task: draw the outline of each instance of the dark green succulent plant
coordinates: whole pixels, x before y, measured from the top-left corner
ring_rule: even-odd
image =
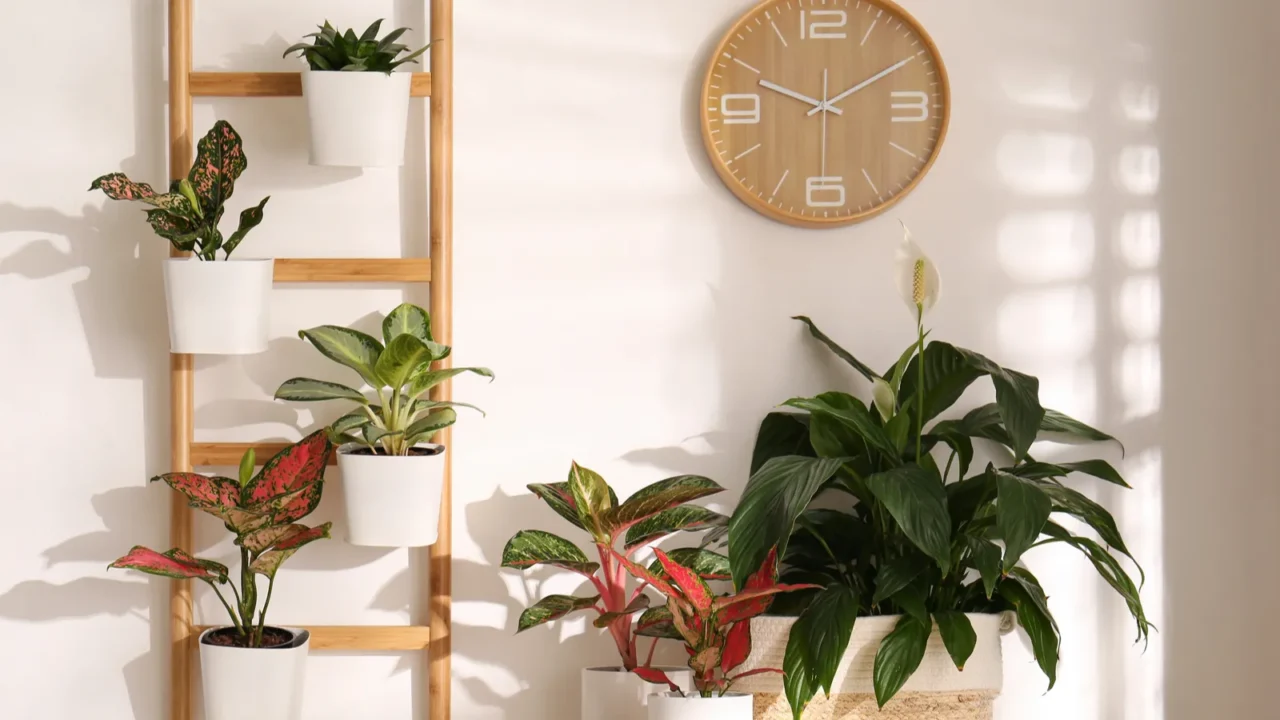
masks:
[[[303,42],[294,45],[284,52],[284,58],[298,52],[306,59],[312,71],[358,71],[390,73],[401,65],[415,61],[429,48],[430,44],[403,57],[401,55],[409,51],[408,46],[396,42],[410,28],[399,28],[381,39],[376,38],[383,20],[378,19],[358,37],[352,28],[341,32],[326,21],[317,32],[304,36],[315,39],[311,43]]]

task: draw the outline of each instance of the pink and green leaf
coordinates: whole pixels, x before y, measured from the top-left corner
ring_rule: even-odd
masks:
[[[117,200],[149,202],[159,195],[149,184],[131,181],[124,173],[112,173],[95,179],[91,185],[90,190],[102,190],[110,199]]]
[[[233,194],[235,182],[247,166],[242,140],[232,126],[226,121],[218,121],[208,133],[198,142],[196,159],[187,177],[207,212],[216,212]]]
[[[641,636],[682,640],[682,636],[675,627],[670,609],[665,606],[651,607],[641,615],[635,626],[635,633]]]
[[[627,618],[636,613],[649,608],[651,600],[648,595],[641,594],[634,599],[628,606],[621,611],[615,612],[606,612],[601,614],[593,621],[593,625],[597,628],[605,628],[614,622],[621,618]]]
[[[666,597],[679,600],[682,596],[678,590],[665,579],[649,572],[646,568],[636,563],[614,549],[613,554],[616,560],[623,565],[632,576],[639,580],[644,581]]]
[[[525,530],[517,533],[505,546],[502,557],[501,567],[525,569],[541,564],[551,565],[589,576],[594,574],[600,567],[599,563],[593,562],[574,544],[551,533],[537,530]]]
[[[677,548],[669,552],[668,556],[677,563],[694,571],[704,580],[732,580],[729,558],[721,554],[701,548]],[[655,560],[647,567],[651,573],[659,577],[665,577],[665,573],[660,560]]]
[[[226,583],[229,571],[226,566],[213,561],[198,559],[176,547],[164,553],[160,553],[142,546],[135,546],[129,553],[110,564],[111,568],[133,569],[159,576],[181,579],[199,579],[211,582]]]
[[[776,585],[770,588],[742,591],[734,595],[717,598],[714,605],[714,610],[721,626],[750,619],[767,611],[777,594],[808,589],[821,589],[822,585],[802,584]]]
[[[609,511],[607,520],[614,534],[627,529],[641,521],[650,518],[659,513],[679,506],[685,503],[722,492],[723,488],[712,480],[701,476],[685,475],[670,478],[654,483],[640,490],[630,497],[623,504]]]
[[[517,633],[523,632],[536,626],[551,622],[574,612],[592,608],[600,599],[599,595],[588,597],[580,597],[561,595],[553,595],[544,598],[522,612],[518,622],[518,628]]]
[[[225,242],[222,249],[227,257],[239,246],[250,231],[260,225],[264,217],[264,208],[270,198],[269,196],[261,201],[257,206],[246,209],[241,214],[238,228]]]
[[[233,479],[217,476],[208,476],[195,473],[182,472],[165,474],[152,478],[152,482],[162,481],[187,498],[189,505],[229,522],[228,512],[238,507],[240,496],[240,485]]]
[[[321,484],[310,484],[288,493],[251,505],[244,509],[254,514],[266,517],[269,525],[277,525],[293,523],[309,515],[319,504],[323,489]],[[252,528],[256,529],[264,525],[257,525]]]
[[[248,506],[257,504],[295,492],[301,488],[320,485],[328,462],[334,450],[325,430],[321,429],[285,449],[270,459],[244,489],[242,496],[242,504]]]
[[[691,654],[703,642],[703,631],[706,626],[705,620],[694,612],[691,606],[683,602],[678,598],[673,596],[668,598],[667,606],[673,627],[684,641]]]
[[[546,484],[528,484],[528,489],[543,500],[559,515],[581,529],[585,529],[579,517],[574,499],[567,482]]]
[[[236,544],[248,549],[252,555],[256,556],[268,550],[280,540],[296,532],[307,529],[305,525],[295,524],[283,524],[265,527],[245,534],[236,539]]]
[[[329,538],[332,523],[327,522],[322,525],[312,528],[300,525],[290,525],[292,531],[277,540],[271,550],[264,553],[251,563],[250,570],[273,579],[283,563],[304,546],[319,539]]]
[[[664,551],[657,549],[655,553],[666,574],[681,590],[684,598],[693,605],[694,609],[699,613],[705,614],[711,610],[714,596],[707,585],[695,571],[674,561]]]
[[[660,512],[633,525],[627,530],[624,545],[628,551],[659,540],[677,532],[685,531],[696,532],[726,525],[729,518],[706,508],[693,505],[684,505]]]
[[[722,657],[722,648],[715,645],[698,649],[689,661],[689,666],[696,676],[703,678],[713,678],[716,669],[720,666]]]
[[[632,672],[639,676],[647,682],[654,684],[664,684],[668,686],[672,692],[680,692],[680,688],[662,671],[651,667],[637,667],[632,669]]]
[[[721,670],[726,674],[746,661],[750,654],[752,646],[750,622],[738,622],[731,626],[725,638],[723,654],[721,660]]]

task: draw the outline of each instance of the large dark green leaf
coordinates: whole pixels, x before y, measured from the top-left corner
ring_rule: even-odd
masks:
[[[524,530],[517,533],[505,546],[502,557],[502,567],[513,568],[528,568],[541,564],[551,565],[587,575],[593,574],[600,567],[599,563],[593,562],[574,544],[554,534],[537,530]]]
[[[998,546],[986,539],[970,536],[965,536],[965,540],[970,550],[974,566],[978,571],[981,577],[986,597],[990,599],[1002,575],[1002,564],[1001,551]]]
[[[819,689],[819,683],[807,659],[807,649],[803,642],[789,640],[785,651],[783,667],[784,673],[784,691],[793,714],[793,720],[800,720],[805,709]],[[792,637],[797,638],[795,626],[792,626]]]
[[[731,580],[731,572],[729,558],[723,555],[703,548],[679,548],[667,553],[669,558],[677,564],[690,569],[704,580]],[[648,568],[649,572],[660,578],[665,577],[666,573],[660,560],[655,559]]]
[[[696,505],[685,505],[661,512],[637,523],[628,529],[624,543],[627,550],[650,543],[677,532],[685,531],[692,532],[722,527],[729,522],[729,518],[717,512]]]
[[[829,695],[837,669],[848,645],[859,609],[859,599],[850,586],[837,583],[829,585],[815,596],[793,626],[788,645],[799,644],[803,650],[809,674],[816,679],[818,685]]]
[[[947,650],[958,670],[963,671],[966,663],[976,647],[977,637],[970,620],[965,614],[957,611],[934,612],[934,620],[937,622],[939,633]]]
[[[1046,414],[1038,399],[1039,380],[1034,377],[1003,368],[980,354],[959,348],[955,348],[970,366],[990,376],[996,391],[996,402],[1004,427],[1012,441],[1012,447],[1016,461],[1023,458],[1038,435],[1042,421]]]
[[[1040,426],[1041,431],[1049,433],[1056,433],[1095,442],[1103,442],[1112,441],[1120,445],[1122,453],[1125,447],[1114,437],[1089,426],[1062,413],[1054,410],[1046,410]]]
[[[1116,469],[1108,462],[1098,459],[1084,461],[1052,464],[1043,462],[1029,462],[1014,467],[1004,468],[1004,471],[1026,478],[1039,479],[1064,477],[1076,472],[1087,474],[1128,489],[1132,489]]]
[[[1100,545],[1091,539],[1076,536],[1055,523],[1051,522],[1046,526],[1045,532],[1056,540],[1066,543],[1074,547],[1088,558],[1099,574],[1124,600],[1137,626],[1139,642],[1149,637],[1151,627],[1141,601],[1139,588],[1117,560]]]
[[[648,608],[651,602],[651,598],[647,595],[641,594],[629,603],[622,611],[614,612],[606,612],[599,615],[593,622],[594,627],[599,628],[606,628],[617,619],[630,616]]]
[[[862,402],[844,393],[825,393],[814,398],[794,398],[787,401],[785,405],[808,411],[816,416],[822,415],[838,421],[850,429],[866,442],[868,446],[879,451],[892,458],[896,458],[898,453],[895,444]]]
[[[785,556],[787,543],[797,519],[820,489],[842,467],[841,459],[818,459],[796,456],[772,458],[750,478],[728,528],[728,539],[735,583],[738,588],[761,566],[772,549],[777,548],[779,556]]]
[[[668,510],[688,502],[722,492],[723,488],[715,482],[705,477],[693,475],[682,475],[655,482],[641,489],[631,496],[621,505],[611,510],[607,515],[607,524],[611,532],[618,532],[663,511]]]
[[[933,434],[948,446],[959,460],[957,468],[959,478],[965,478],[968,474],[974,455],[974,449],[971,437],[960,433],[949,432]]]
[[[998,490],[997,515],[997,527],[1005,545],[1003,568],[1006,573],[1013,568],[1021,557],[1038,539],[1049,517],[1052,507],[1050,499],[1033,481],[995,470]]]
[[[248,208],[241,212],[237,228],[221,247],[225,255],[228,259],[234,251],[243,241],[249,232],[261,224],[264,218],[264,209],[270,197],[262,199],[258,205]]]
[[[1075,517],[1093,528],[1105,543],[1137,562],[1125,544],[1114,518],[1109,511],[1096,502],[1079,492],[1050,481],[1040,481],[1039,485],[1044,493],[1052,500],[1054,512],[1061,512]]]
[[[890,598],[909,585],[929,567],[928,561],[920,555],[913,553],[908,553],[883,563],[878,569],[876,577],[876,587],[871,606],[878,606],[885,600]]]
[[[998,593],[1014,607],[1021,625],[1031,638],[1033,653],[1040,667],[1048,679],[1050,690],[1056,683],[1056,671],[1059,658],[1059,648],[1060,640],[1056,623],[1049,612],[1043,590],[1030,574],[1024,571],[1012,574],[998,588]]]
[[[594,606],[600,599],[599,595],[586,598],[562,595],[553,595],[545,598],[523,611],[518,622],[518,633],[539,625],[556,620],[576,611],[588,609]]]
[[[674,624],[670,609],[666,605],[650,608],[641,615],[636,625],[635,631],[637,635],[651,637],[682,640],[682,636]]]
[[[809,441],[809,415],[787,412],[770,412],[763,420],[757,435],[749,473],[754,474],[771,458],[783,456],[815,456]]]
[[[971,522],[981,509],[985,509],[996,498],[997,488],[994,475],[989,472],[980,474],[946,486],[949,512],[955,526]]]
[[[798,545],[806,545],[806,538],[812,538],[822,546],[824,555],[835,555],[830,561],[846,563],[868,548],[872,541],[871,530],[869,526],[857,517],[846,512],[824,508],[810,508],[803,512],[797,521],[797,528],[793,533],[788,547],[792,548]]]
[[[937,562],[945,576],[950,566],[950,544],[951,522],[947,507],[947,496],[940,479],[927,470],[915,465],[907,465],[865,478],[867,487],[885,507],[914,544]]]
[[[842,420],[824,413],[816,413],[809,416],[809,443],[818,457],[835,458],[847,458],[860,456],[866,453],[867,444],[857,433]],[[868,409],[860,401],[848,394],[832,392],[820,395],[816,398],[831,406],[852,415],[869,414]]]
[[[972,438],[979,438],[994,441],[1008,448],[1012,448],[1012,441],[1003,425],[998,406],[992,403],[987,405],[980,406],[968,412],[962,419],[942,421],[934,425],[930,433],[939,436],[956,434]]]
[[[574,500],[574,504],[583,527],[593,534],[598,542],[609,542],[606,515],[613,507],[613,494],[605,481],[598,473],[574,463],[569,474],[568,485]]]
[[[567,482],[540,484],[528,484],[528,489],[543,500],[559,515],[580,529],[586,529],[579,518],[574,501]]]
[[[958,401],[968,387],[985,373],[971,364],[963,354],[950,344],[939,342],[931,342],[926,346],[924,354],[925,409],[924,418],[926,423],[944,412]],[[903,409],[914,416],[917,412],[916,386],[919,380],[919,357],[913,358],[903,376],[899,395]]]
[[[792,318],[805,323],[812,335],[828,347],[832,352],[851,366],[869,381],[873,381],[878,376],[871,368],[857,359],[850,353],[842,348],[820,330],[817,327],[811,319],[805,316],[796,316]]]
[[[918,578],[891,597],[891,601],[896,604],[901,611],[918,619],[923,623],[931,624],[927,607],[928,595],[931,583],[925,578]]]
[[[383,387],[383,383],[375,371],[375,366],[384,348],[377,340],[362,332],[338,326],[326,325],[300,331],[299,335],[313,344],[324,356],[356,371],[367,383],[377,388]]]
[[[902,617],[893,631],[884,639],[874,661],[873,682],[875,693],[879,707],[883,708],[888,701],[893,698],[919,666],[924,656],[931,631],[931,623],[923,622],[912,616],[908,615]]]

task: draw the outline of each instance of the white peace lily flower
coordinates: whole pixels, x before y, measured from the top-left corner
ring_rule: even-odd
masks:
[[[904,233],[903,240],[897,250],[897,282],[900,293],[913,314],[922,315],[927,312],[937,303],[940,292],[940,276],[936,267],[913,240],[910,232],[906,225],[902,223]]]
[[[873,383],[873,403],[886,424],[893,416],[896,410],[896,394],[890,383],[884,379],[877,377]]]

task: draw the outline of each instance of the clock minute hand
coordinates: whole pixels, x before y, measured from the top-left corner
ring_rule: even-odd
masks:
[[[914,59],[914,55],[891,66],[832,98],[807,113],[811,116],[824,109],[834,112],[838,112],[837,108],[831,107],[836,103],[865,88],[902,68]]]
[[[812,115],[818,111],[824,109],[824,103],[817,99],[809,97],[776,84],[761,78],[759,85],[784,95],[808,104],[814,106],[814,111],[808,114]],[[837,108],[825,108],[837,115],[843,114],[841,110]]]

